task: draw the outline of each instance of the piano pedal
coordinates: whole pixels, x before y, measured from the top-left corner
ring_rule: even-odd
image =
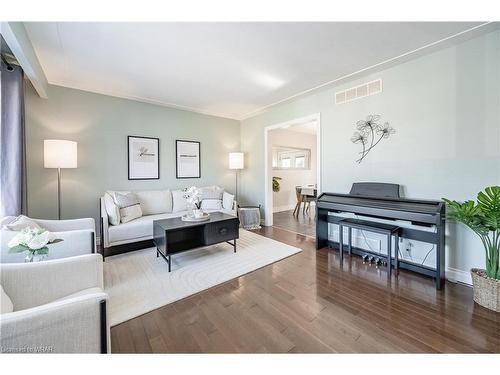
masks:
[[[381,259],[377,257],[377,259],[376,257],[374,262],[377,269],[382,263]]]
[[[369,256],[368,260],[369,264],[373,263],[375,259],[374,256]]]
[[[365,265],[368,261],[368,255],[366,254],[362,256],[363,265],[364,263]]]

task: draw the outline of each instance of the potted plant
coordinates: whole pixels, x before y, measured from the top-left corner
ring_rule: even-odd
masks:
[[[449,208],[448,218],[463,223],[478,235],[481,240],[484,247],[486,258],[486,269],[471,269],[474,291],[474,301],[487,308],[495,311],[500,312],[500,266],[499,262],[500,236],[500,186],[492,186],[477,194],[477,202],[469,200],[462,203],[455,201],[444,199]]]
[[[279,192],[280,190],[280,184],[279,180],[282,180],[282,178],[274,176],[272,179],[272,186],[273,192]]]
[[[60,242],[64,240],[55,238],[55,235],[44,229],[29,228],[29,227],[19,232],[8,244],[11,253],[18,253],[26,251],[29,252],[25,259],[25,262],[33,262],[33,260],[43,260],[44,257],[48,255],[49,249],[47,245]]]

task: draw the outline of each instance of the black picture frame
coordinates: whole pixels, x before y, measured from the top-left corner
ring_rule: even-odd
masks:
[[[127,138],[127,153],[128,175],[128,180],[160,180],[160,138],[140,136],[129,135]],[[134,139],[142,139],[156,141],[157,154],[156,167],[156,177],[135,177],[131,176],[131,165],[130,150],[131,140]]]
[[[201,178],[201,144],[199,141],[181,140],[176,140],[175,142],[176,164],[176,178],[179,179],[186,179]],[[187,143],[196,144],[198,149],[198,171],[197,175],[191,175],[187,176],[183,175],[180,175],[179,166],[179,144],[181,143]]]

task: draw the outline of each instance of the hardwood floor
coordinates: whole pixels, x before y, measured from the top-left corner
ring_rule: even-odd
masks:
[[[279,229],[266,227],[256,232],[269,237],[302,248],[303,252],[271,265],[113,327],[111,331],[112,353],[199,353],[266,352],[283,353],[290,352],[325,353],[340,352],[374,353],[387,352],[436,353],[500,352],[500,315],[472,303],[472,288],[448,282],[444,290],[435,291],[433,280],[404,271],[388,285],[385,269],[364,265],[358,257],[345,261],[343,269],[339,267],[337,251],[326,249],[314,250],[314,241],[310,238]]]
[[[299,214],[295,216],[293,214],[293,210],[278,212],[273,214],[273,227],[287,230],[315,238],[315,209],[313,204],[310,209],[308,214],[304,214],[302,210],[300,210]]]

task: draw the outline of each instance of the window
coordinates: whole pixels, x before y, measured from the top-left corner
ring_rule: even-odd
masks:
[[[295,158],[295,168],[299,168],[301,169],[305,168],[305,156],[298,156],[296,157]]]
[[[283,168],[290,168],[291,166],[291,161],[290,157],[284,157],[286,158],[281,158],[280,163],[280,167]]]
[[[274,146],[273,149],[273,169],[310,169],[310,149],[303,149],[295,148]]]

